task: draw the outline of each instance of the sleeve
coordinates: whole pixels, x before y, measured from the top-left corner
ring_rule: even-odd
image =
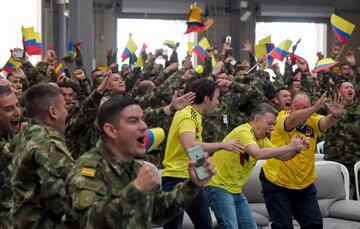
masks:
[[[280,135],[285,134],[288,132],[285,129],[285,120],[289,115],[288,111],[281,111],[278,115],[277,117],[275,126],[273,132],[276,132],[280,134]]]
[[[314,128],[314,131],[317,133],[315,134],[319,134],[323,133],[320,129],[320,119],[324,117],[323,115],[315,114],[314,114],[311,116],[310,123],[311,121],[310,126]]]
[[[179,128],[178,126],[179,134],[181,134],[187,132],[197,133],[196,132],[196,124],[194,120],[189,117],[184,117],[184,119],[179,122]]]

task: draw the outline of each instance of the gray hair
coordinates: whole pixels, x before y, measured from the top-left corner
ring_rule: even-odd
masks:
[[[259,103],[261,104],[257,104],[252,110],[251,112],[250,119],[248,120],[252,121],[256,115],[258,115],[262,116],[266,113],[270,113],[274,115],[275,116],[277,116],[278,112],[273,106],[267,103]]]

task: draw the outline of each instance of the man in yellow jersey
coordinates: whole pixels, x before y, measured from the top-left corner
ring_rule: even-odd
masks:
[[[298,92],[294,97],[289,111],[283,111],[279,113],[274,130],[271,135],[271,139],[272,143],[278,146],[287,145],[294,136],[299,137],[310,137],[310,148],[300,151],[293,159],[286,161],[282,161],[275,159],[266,160],[260,175],[264,198],[272,223],[272,228],[293,228],[292,219],[292,214],[299,223],[302,228],[322,228],[322,218],[316,196],[316,190],[313,183],[315,180],[315,161],[314,157],[317,138],[323,132],[334,125],[343,112],[344,108],[342,98],[335,95],[331,105],[325,104],[326,100],[326,93],[324,93],[316,103],[312,107],[309,95],[304,92]],[[327,106],[329,114],[326,117],[315,113],[325,105]]]
[[[216,166],[216,174],[207,185],[206,189],[210,206],[214,212],[220,228],[230,228],[234,229],[241,228],[256,229],[257,225],[252,215],[246,198],[242,192],[242,188],[249,178],[257,160],[261,159],[276,158],[282,160],[288,160],[295,156],[300,151],[309,147],[309,143],[308,138],[293,138],[288,145],[277,147],[271,143],[268,137],[273,129],[275,124],[277,112],[271,105],[264,103],[260,103],[252,110],[249,122],[241,125],[236,128],[224,138],[224,142],[236,139],[245,147],[245,153],[237,153],[227,150],[221,150],[216,152],[213,157],[213,162]]]
[[[203,115],[211,115],[215,110],[219,103],[220,90],[218,86],[215,82],[205,78],[201,78],[192,82],[186,89],[186,93],[190,91],[195,92],[195,96],[194,103],[176,112],[169,131],[163,164],[164,167],[162,175],[162,187],[164,191],[171,191],[176,185],[189,177],[187,167],[189,159],[186,150],[196,145],[202,144],[204,151],[211,153],[221,149],[226,149],[238,152],[242,152],[243,148],[236,139],[226,143],[222,142],[206,143],[202,143],[202,119]],[[211,228],[212,223],[205,191],[200,192],[189,207],[186,210],[196,228]],[[182,224],[183,213],[164,225],[164,228],[180,229]]]

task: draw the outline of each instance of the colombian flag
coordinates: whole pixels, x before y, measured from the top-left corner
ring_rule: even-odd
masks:
[[[41,38],[39,33],[34,31],[34,27],[30,27],[26,28],[22,27],[21,32],[22,30],[23,39],[23,43],[24,49],[28,55],[41,55],[42,53],[42,51]]]
[[[14,60],[11,56],[3,68],[4,71],[8,73],[8,74],[21,67],[22,66],[21,62]]]
[[[271,52],[275,47],[273,43],[267,43],[263,44],[259,44],[255,46],[255,55],[258,61],[261,57],[266,56],[267,56],[267,61],[268,65],[271,65],[273,61],[273,60],[272,56],[268,55],[267,54]]]
[[[55,71],[56,75],[59,76],[63,74],[64,73],[64,69],[62,64],[60,62],[60,64],[56,66]]]
[[[279,59],[277,60],[283,61],[284,58],[288,55],[288,51],[292,43],[292,41],[287,39],[280,43],[280,45],[273,49],[269,54],[272,58]]]
[[[345,44],[350,37],[355,27],[355,25],[349,22],[333,13],[331,16],[331,25],[336,37],[338,41]]]
[[[178,47],[179,43],[174,42],[176,41],[170,40],[165,40],[163,44],[164,45],[165,45],[171,48],[172,49],[174,49]]]
[[[137,46],[132,39],[132,37],[130,33],[129,38],[127,44],[121,56],[122,60],[123,61],[129,57],[139,48]]]
[[[327,59],[322,59],[318,61],[315,68],[315,72],[317,72],[328,69],[334,66],[339,62],[337,61],[335,61],[331,58],[325,58]]]
[[[203,61],[205,60],[206,54],[206,49],[210,48],[210,46],[209,42],[206,37],[203,37],[193,49],[193,52]]]
[[[144,43],[143,43],[141,51],[137,60],[137,62],[135,67],[143,67],[145,64],[145,58],[144,60],[143,55],[147,54],[146,53],[146,51],[147,45]]]

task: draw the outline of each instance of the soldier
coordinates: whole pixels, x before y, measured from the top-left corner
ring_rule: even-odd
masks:
[[[355,98],[356,93],[354,87],[352,83],[347,81],[340,81],[337,87],[338,89],[338,96],[340,96],[344,99],[345,103],[345,110],[343,115],[339,119],[336,127],[331,129],[324,137],[325,142],[324,147],[324,159],[329,160],[335,161],[339,162],[343,164],[347,167],[350,174],[350,182],[354,188],[355,182],[353,165],[360,160],[360,145],[358,141],[358,136],[360,129],[360,104]]]
[[[21,112],[18,100],[16,96],[12,90],[4,86],[0,86],[0,228],[11,228],[10,212],[11,204],[12,191],[11,190],[9,165],[11,162],[13,154],[12,153],[9,142],[13,139],[14,134],[18,133],[20,129],[20,118]]]
[[[15,228],[60,228],[61,218],[66,207],[64,200],[65,195],[64,182],[67,174],[73,164],[73,160],[65,144],[64,134],[67,112],[61,90],[57,87],[47,84],[39,84],[28,89],[25,94],[25,108],[30,120],[28,125],[24,128],[13,144],[16,146],[12,162],[11,183],[13,187],[13,199],[14,203],[11,209],[11,214],[13,218],[13,223]]]
[[[198,181],[194,172],[194,160],[189,164],[190,178],[175,187],[174,192],[164,193],[159,188],[159,178],[156,167],[149,163],[134,158],[143,155],[145,151],[144,136],[147,126],[143,120],[143,113],[141,107],[133,100],[125,97],[115,96],[105,102],[99,109],[97,113],[97,121],[101,137],[94,148],[84,154],[77,160],[76,164],[70,172],[67,181],[67,188],[74,213],[66,215],[66,221],[71,228],[150,228],[152,222],[157,223],[162,223],[174,216],[191,203],[192,199],[196,196],[200,189],[209,179]],[[205,161],[204,166],[209,173],[213,175],[213,167],[209,157]]]
[[[290,91],[287,88],[283,87],[282,87],[275,92],[275,96],[274,97],[271,101],[272,104],[279,112],[285,110],[289,110],[290,108],[291,102],[292,100]]]

